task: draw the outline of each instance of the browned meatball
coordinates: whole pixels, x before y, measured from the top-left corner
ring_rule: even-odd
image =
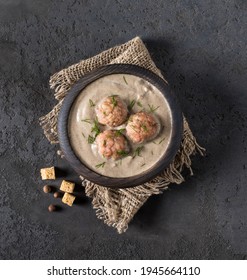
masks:
[[[99,123],[110,126],[111,127],[116,127],[122,124],[126,121],[128,112],[126,104],[121,100],[121,98],[116,95],[112,95],[105,98],[96,106],[96,113]]]
[[[96,139],[96,142],[98,149],[99,154],[103,157],[109,159],[111,158],[115,160],[127,155],[129,150],[127,142],[125,138],[122,134],[115,130],[105,130],[105,131],[99,134]]]
[[[126,127],[126,131],[127,135],[133,143],[141,143],[148,140],[152,139],[158,134],[159,130],[159,123],[156,118],[152,114],[144,112],[139,112],[130,116]]]

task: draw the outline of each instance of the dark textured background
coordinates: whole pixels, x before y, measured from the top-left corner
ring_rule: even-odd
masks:
[[[247,257],[247,190],[246,186],[247,112],[247,58],[246,54],[247,2],[243,0],[196,1],[188,0],[157,1],[141,0],[107,0],[61,1],[35,0],[0,0],[0,102],[1,106],[0,127],[0,259],[155,259],[242,259]],[[178,97],[182,107],[200,144],[206,147],[208,152],[206,158],[194,157],[193,162],[195,176],[179,186],[174,186],[162,195],[152,197],[142,208],[135,217],[126,233],[120,236],[97,219],[89,201],[83,198],[82,190],[78,187],[78,195],[82,197],[73,208],[62,206],[61,212],[47,213],[47,205],[56,202],[52,195],[42,193],[43,184],[38,173],[41,167],[52,165],[60,166],[61,175],[71,179],[76,178],[66,164],[57,158],[55,146],[51,146],[43,135],[38,123],[38,117],[48,112],[56,104],[48,85],[49,76],[62,68],[136,36],[141,35],[157,65],[164,73]],[[54,185],[59,186],[62,176]]]

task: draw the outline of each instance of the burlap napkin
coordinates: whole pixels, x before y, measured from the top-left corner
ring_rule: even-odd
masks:
[[[176,155],[174,160],[169,167],[153,180],[137,187],[125,189],[111,189],[97,185],[85,179],[81,175],[82,184],[85,188],[86,195],[92,199],[92,204],[98,218],[101,219],[108,225],[116,228],[120,234],[126,231],[129,223],[135,214],[151,195],[160,194],[163,190],[167,189],[169,184],[174,183],[178,184],[182,183],[184,179],[181,173],[185,167],[189,169],[192,176],[193,173],[191,167],[191,156],[197,152],[203,155],[204,149],[197,144],[196,140],[191,131],[187,122],[184,117],[184,128],[183,137],[180,148]],[[50,87],[55,90],[55,97],[59,103],[46,115],[40,118],[40,123],[48,140],[53,144],[58,143],[57,126],[57,119],[64,98],[73,84],[86,74],[104,65],[120,63],[123,64],[134,64],[150,70],[165,80],[160,71],[155,65],[148,51],[140,38],[136,37],[126,43],[107,50],[91,58],[79,62],[53,75],[50,80]]]

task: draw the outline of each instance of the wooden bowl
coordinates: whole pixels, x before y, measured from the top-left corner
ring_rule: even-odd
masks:
[[[101,67],[101,68],[91,72],[79,80],[69,91],[63,102],[63,104],[58,119],[58,136],[61,149],[64,154],[66,159],[77,173],[87,179],[96,184],[112,188],[125,188],[140,185],[154,178],[164,170],[173,160],[180,146],[183,130],[183,120],[182,113],[176,99],[169,86],[158,76],[148,70],[138,66],[125,64],[115,64]],[[171,112],[171,139],[165,152],[161,159],[148,170],[141,174],[129,177],[121,178],[108,177],[100,174],[86,166],[83,162],[81,162],[75,153],[71,145],[68,130],[68,123],[71,107],[81,92],[86,86],[100,78],[112,74],[128,74],[140,77],[155,86],[164,96]]]

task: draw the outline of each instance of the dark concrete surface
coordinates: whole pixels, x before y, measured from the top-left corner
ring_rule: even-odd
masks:
[[[243,0],[196,1],[188,0],[155,1],[143,0],[107,0],[70,0],[65,1],[31,0],[0,0],[0,111],[0,259],[245,259],[247,255],[247,165],[246,161],[247,141],[247,58],[246,54],[247,2]],[[84,198],[83,190],[78,187],[78,193],[81,198],[73,208],[63,206],[57,213],[47,213],[47,206],[57,200],[41,191],[44,183],[40,180],[39,169],[45,166],[54,165],[60,167],[61,174],[68,179],[78,179],[66,163],[58,159],[56,153],[57,147],[49,144],[38,124],[38,118],[49,111],[56,102],[48,85],[49,76],[62,68],[117,44],[122,43],[138,35],[142,37],[158,67],[162,70],[177,95],[199,143],[207,148],[206,158],[194,157],[193,162],[195,175],[179,186],[174,186],[162,195],[152,197],[137,214],[125,234],[120,235],[97,219],[89,201]],[[63,176],[53,185],[58,186]]]

